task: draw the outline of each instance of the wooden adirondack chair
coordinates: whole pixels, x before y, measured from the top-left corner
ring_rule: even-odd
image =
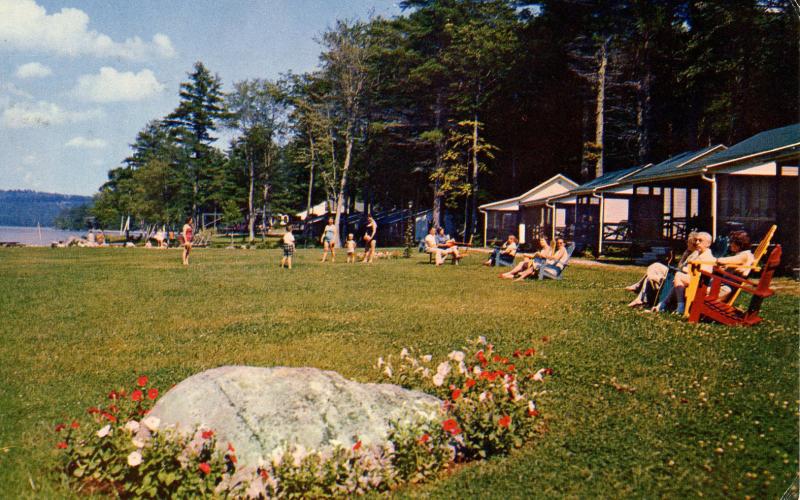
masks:
[[[567,259],[563,263],[563,267],[559,268],[558,266],[549,264],[544,264],[539,270],[538,274],[539,280],[548,279],[553,279],[558,280],[562,279],[563,270],[567,267],[572,254],[575,248],[575,244],[573,243],[567,246]]]
[[[707,294],[707,287],[701,280],[698,290],[698,296],[691,306],[688,322],[695,323],[704,317],[726,325],[755,325],[763,320],[758,315],[763,300],[775,293],[769,288],[772,277],[780,262],[781,254],[781,246],[777,245],[771,253],[757,284],[734,274],[716,268],[712,274],[701,270],[700,274],[707,277],[711,280],[710,289]],[[752,299],[747,310],[738,309],[724,300],[719,299],[720,288],[724,284],[735,290],[741,290],[752,295]]]
[[[690,283],[686,290],[686,308],[683,316],[688,318],[691,305],[697,296],[697,292],[701,280],[700,267],[700,263],[690,264]],[[755,270],[759,270],[759,264],[765,253],[777,228],[777,225],[772,225],[757,247],[754,253],[754,261],[751,267]],[[726,299],[727,305],[733,305],[741,290],[736,290]],[[714,252],[715,257],[721,257]]]

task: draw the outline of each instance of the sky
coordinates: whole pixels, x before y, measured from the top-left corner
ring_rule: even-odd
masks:
[[[107,170],[117,167],[130,152],[129,145],[148,121],[161,118],[177,107],[179,86],[197,60],[222,78],[224,89],[230,89],[233,82],[251,78],[275,78],[288,71],[300,73],[315,69],[321,49],[314,38],[339,19],[365,19],[372,15],[390,17],[401,13],[395,0],[117,0],[0,0],[0,189],[23,189],[70,194],[92,195],[107,179]]]

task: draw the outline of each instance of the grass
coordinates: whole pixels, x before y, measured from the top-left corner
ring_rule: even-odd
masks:
[[[0,255],[0,497],[71,497],[52,471],[55,439],[53,425],[103,401],[109,389],[130,385],[137,374],[147,374],[163,389],[201,370],[227,364],[312,366],[334,370],[359,381],[375,380],[374,359],[412,345],[442,356],[466,340],[484,334],[503,350],[532,345],[555,372],[547,382],[548,395],[539,402],[549,428],[542,438],[510,456],[463,467],[433,483],[400,490],[398,496],[509,498],[550,497],[625,497],[742,496],[780,497],[798,471],[798,285],[781,279],[779,295],[764,302],[764,324],[740,330],[710,324],[690,325],[670,315],[648,315],[623,306],[630,298],[621,288],[637,278],[642,269],[571,266],[562,282],[507,283],[496,278],[496,271],[479,266],[479,257],[468,257],[462,266],[430,267],[427,256],[381,261],[372,266],[318,263],[321,251],[298,251],[293,271],[278,269],[278,250],[197,250],[190,269],[181,268],[179,252],[136,249],[24,249],[1,249]]]

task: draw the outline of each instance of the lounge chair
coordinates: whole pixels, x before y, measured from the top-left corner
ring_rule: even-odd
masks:
[[[562,279],[563,271],[567,267],[575,248],[575,244],[573,243],[567,246],[567,257],[563,262],[563,268],[553,264],[545,264],[540,267],[538,272],[539,280],[550,279],[558,280]]]

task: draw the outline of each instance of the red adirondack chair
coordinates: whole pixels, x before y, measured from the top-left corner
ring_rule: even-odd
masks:
[[[701,282],[697,292],[695,300],[691,305],[688,322],[696,323],[704,317],[726,325],[755,325],[763,319],[758,316],[763,299],[775,294],[769,287],[774,273],[780,263],[781,253],[781,245],[776,245],[763,268],[760,280],[756,283],[715,267],[713,274],[701,270],[702,275],[710,279],[710,287]],[[741,310],[719,298],[720,289],[722,285],[728,285],[734,294],[738,289],[753,296],[747,310]]]

